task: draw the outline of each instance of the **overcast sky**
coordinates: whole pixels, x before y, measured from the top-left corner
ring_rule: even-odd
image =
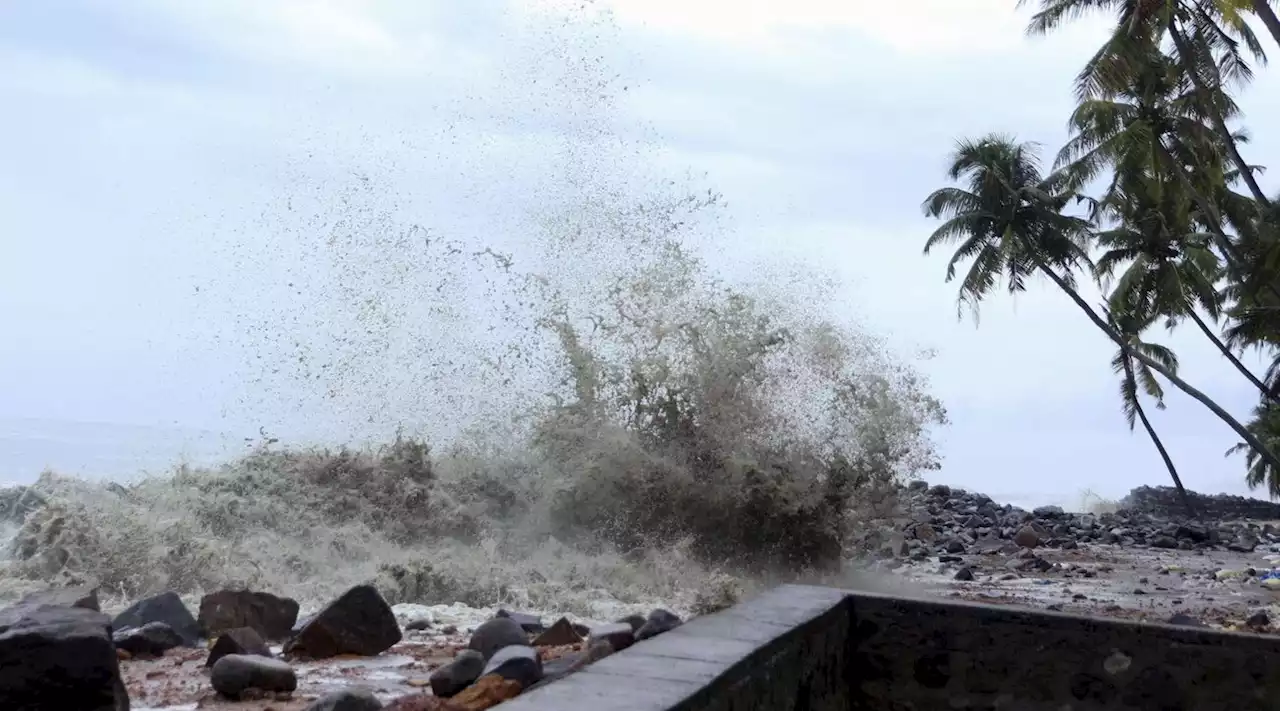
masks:
[[[954,286],[942,283],[946,254],[924,258],[920,247],[934,225],[919,214],[923,197],[944,183],[945,159],[956,138],[997,130],[1044,143],[1051,152],[1064,141],[1074,73],[1099,42],[1102,21],[1084,21],[1050,38],[1024,38],[1026,15],[1010,0],[919,0],[909,3],[814,0],[598,0],[612,19],[583,19],[582,13],[484,0],[433,2],[414,0],[42,0],[0,4],[0,369],[0,418],[6,418],[12,460],[81,468],[88,434],[64,428],[35,455],[34,438],[55,436],[44,419],[251,433],[258,429],[327,437],[356,418],[386,424],[364,412],[320,412],[246,381],[246,362],[293,352],[280,341],[321,327],[291,301],[290,283],[329,281],[331,273],[297,274],[296,265],[325,263],[292,236],[355,214],[357,226],[424,224],[441,235],[518,251],[522,236],[554,185],[625,186],[667,175],[725,195],[713,261],[727,276],[750,276],[759,264],[797,260],[837,274],[845,286],[840,302],[907,354],[928,347],[938,355],[922,365],[954,423],[939,436],[946,464],[934,479],[1024,501],[1065,500],[1086,489],[1117,497],[1135,485],[1168,481],[1148,439],[1125,428],[1109,363],[1113,348],[1064,297],[1045,288],[985,304],[980,324],[956,316]],[[1152,413],[1189,487],[1243,493],[1241,460],[1222,457],[1234,434],[1196,404],[1173,393],[1166,412]],[[1248,386],[1192,333],[1164,339],[1181,355],[1184,376],[1243,418],[1253,402]],[[1265,70],[1240,101],[1257,134],[1246,155],[1264,165],[1280,146],[1261,129],[1280,99],[1275,73]],[[95,430],[113,466],[129,467],[133,450],[155,449],[144,429]],[[374,256],[385,235],[344,267],[394,286],[412,263]],[[389,375],[364,397],[396,412],[419,400]],[[363,369],[397,370],[391,354],[356,357]],[[448,418],[456,402],[441,400],[413,416]]]

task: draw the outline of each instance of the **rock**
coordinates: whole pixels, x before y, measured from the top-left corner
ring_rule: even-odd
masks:
[[[945,547],[946,551],[951,554],[959,554],[965,552],[966,548],[963,542],[958,539],[954,538],[948,541]]]
[[[498,651],[488,662],[481,676],[496,675],[519,682],[522,689],[527,688],[541,680],[543,673],[541,656],[535,648],[528,646],[508,646]]]
[[[364,688],[353,688],[334,691],[316,699],[302,711],[380,711],[384,707],[371,690]]]
[[[203,634],[198,622],[175,592],[167,592],[138,601],[116,616],[112,623],[113,629],[139,628],[151,622],[161,622],[169,626],[182,640],[184,645],[190,647],[199,647]]]
[[[1051,518],[1064,515],[1064,511],[1060,506],[1050,505],[1046,506],[1037,507],[1032,511],[1033,515],[1039,518]]]
[[[954,579],[958,581],[970,581],[974,580],[974,575],[972,569],[968,567],[963,567],[955,574]]]
[[[429,678],[429,682],[435,695],[442,698],[452,697],[475,681],[484,671],[486,664],[486,659],[482,653],[473,649],[465,649],[460,651],[451,662],[435,670]]]
[[[911,529],[913,534],[916,539],[929,543],[935,541],[938,535],[937,531],[930,523],[919,523]]]
[[[1053,568],[1053,564],[1037,556],[1028,559],[1017,561],[1016,570],[1024,571],[1047,572]]]
[[[408,622],[404,627],[405,631],[425,631],[430,629],[431,625],[430,619],[422,618],[418,618]]]
[[[201,597],[198,621],[207,636],[211,638],[226,630],[246,627],[253,628],[266,640],[283,640],[289,637],[298,618],[299,605],[295,600],[276,596],[268,593],[225,589]]]
[[[1234,552],[1245,552],[1243,553],[1253,552],[1258,544],[1258,540],[1254,537],[1250,535],[1242,534],[1233,541],[1226,545],[1227,549]]]
[[[480,677],[476,682],[449,700],[450,705],[461,711],[482,711],[519,695],[524,689],[519,682],[495,674]]]
[[[97,587],[73,586],[73,587],[53,588],[31,593],[22,598],[17,604],[32,606],[41,605],[54,606],[77,607],[101,613]]]
[[[951,488],[945,485],[935,485],[928,489],[929,496],[939,499],[947,499],[951,494]]]
[[[1025,525],[1017,531],[1013,538],[1014,542],[1019,546],[1028,549],[1037,547],[1040,542],[1040,535],[1032,526]]]
[[[1249,628],[1255,630],[1261,630],[1266,628],[1270,625],[1269,614],[1264,610],[1259,610],[1255,612],[1246,620],[1245,625]]]
[[[1150,544],[1152,547],[1166,549],[1176,549],[1178,546],[1178,540],[1172,536],[1166,535],[1160,535],[1150,539]]]
[[[537,646],[560,646],[576,644],[584,639],[574,626],[567,618],[562,617],[532,641],[532,645]]]
[[[504,609],[499,609],[495,614],[496,617],[505,617],[516,621],[526,633],[536,634],[546,630],[540,618],[531,614],[516,612],[511,612]]]
[[[215,691],[229,699],[238,700],[251,688],[267,692],[293,692],[297,687],[297,678],[292,666],[282,661],[254,655],[233,655],[222,656],[212,667],[210,677],[211,684]]]
[[[651,611],[644,624],[635,632],[635,641],[641,641],[674,629],[682,624],[681,618],[668,610],[658,608]]]
[[[639,614],[633,614],[616,621],[618,624],[624,623],[629,625],[634,632],[636,632],[646,623],[646,617]]]
[[[624,623],[616,623],[611,625],[603,625],[592,628],[589,641],[593,643],[598,640],[604,640],[608,642],[614,651],[621,651],[632,645],[635,640],[635,634],[631,627]]]
[[[112,641],[110,617],[80,606],[18,604],[0,611],[0,695],[5,709],[28,711],[127,711],[130,707],[128,695],[120,676],[118,655]]]
[[[529,643],[528,636],[516,621],[506,617],[495,617],[483,623],[475,629],[469,641],[468,648],[478,651],[483,655],[486,661],[504,647],[515,645],[525,645]]]
[[[255,629],[250,627],[243,627],[224,631],[219,635],[210,649],[210,652],[205,666],[211,667],[221,658],[230,654],[251,655],[274,657],[267,643]]]
[[[127,651],[133,657],[159,657],[169,650],[183,645],[183,639],[168,625],[162,622],[152,622],[137,628],[129,628],[113,632],[113,642],[117,648]]]
[[[286,655],[322,659],[344,654],[375,656],[401,641],[402,635],[394,613],[374,587],[366,584],[353,587],[325,607],[285,644],[284,651]]]
[[[1207,626],[1199,620],[1185,613],[1178,613],[1173,615],[1168,619],[1168,623],[1174,625],[1197,627],[1203,628]]]

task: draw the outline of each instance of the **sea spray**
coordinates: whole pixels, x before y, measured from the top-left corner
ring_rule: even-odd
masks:
[[[203,285],[202,298],[212,311],[235,314],[234,325],[212,345],[240,358],[244,386],[230,416],[257,422],[265,436],[245,456],[218,467],[188,467],[115,485],[47,474],[34,487],[49,503],[18,518],[8,585],[92,581],[123,600],[171,588],[188,594],[231,584],[284,592],[313,604],[355,583],[373,580],[395,599],[421,603],[513,604],[574,611],[607,602],[679,601],[687,610],[741,588],[738,578],[833,574],[854,550],[866,492],[938,465],[929,430],[946,419],[915,367],[851,319],[826,310],[839,285],[812,269],[777,269],[754,280],[727,280],[710,257],[731,248],[732,222],[720,195],[697,180],[666,175],[645,140],[628,139],[615,109],[621,85],[599,51],[608,19],[593,10],[564,24],[533,19],[508,74],[497,85],[511,92],[512,113],[488,123],[523,129],[542,162],[534,180],[467,181],[445,201],[408,192],[395,180],[395,165],[352,165],[338,180],[292,164],[292,188],[266,201],[259,220],[221,235],[222,277]]]

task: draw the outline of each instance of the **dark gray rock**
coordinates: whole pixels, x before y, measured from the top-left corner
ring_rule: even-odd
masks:
[[[265,640],[282,640],[290,637],[298,616],[299,606],[295,600],[261,592],[225,589],[203,596],[199,604],[198,621],[207,637],[212,638],[227,630],[247,627],[255,629]]]
[[[344,654],[376,656],[402,640],[401,630],[390,607],[372,585],[360,585],[352,588],[324,608],[303,626],[284,646],[285,655],[322,659]]]
[[[216,639],[211,649],[205,665],[211,667],[222,657],[233,654],[274,657],[267,643],[255,629],[248,627],[243,627],[224,631]]]
[[[139,627],[114,631],[113,642],[117,649],[125,650],[134,656],[147,657],[159,657],[169,650],[183,645],[184,641],[181,636],[168,625],[162,622],[152,622]]]
[[[115,617],[112,623],[113,629],[139,628],[149,623],[156,622],[164,623],[180,636],[185,646],[194,647],[201,646],[202,631],[197,621],[176,593],[167,592],[138,601]]]
[[[955,573],[954,579],[958,581],[970,581],[974,580],[974,575],[972,569],[968,567],[963,567]]]
[[[1184,613],[1176,613],[1169,618],[1168,623],[1174,625],[1197,627],[1203,628],[1208,626],[1196,618]]]
[[[210,682],[215,691],[228,698],[238,700],[248,689],[256,689],[266,692],[291,692],[297,689],[297,678],[294,669],[288,664],[279,660],[253,655],[228,655],[221,658],[213,665],[210,675]]]
[[[3,708],[28,711],[129,711],[129,698],[121,679],[117,654],[111,636],[110,618],[96,611],[74,606],[28,604],[9,607],[0,611],[0,697]]]
[[[529,646],[508,646],[495,653],[485,667],[481,676],[496,674],[504,678],[519,682],[522,689],[527,689],[542,679],[543,675],[542,660],[537,650]]]
[[[404,627],[405,631],[425,631],[430,629],[431,625],[430,620],[423,618],[420,618],[409,621]]]
[[[635,633],[628,623],[616,623],[609,625],[603,625],[592,628],[588,643],[593,643],[599,640],[607,641],[614,651],[621,651],[631,646],[635,641]]]
[[[473,649],[464,649],[459,652],[451,662],[434,671],[428,679],[435,695],[442,698],[452,697],[476,680],[484,670],[486,665],[486,659],[482,653]]]
[[[504,647],[516,645],[527,645],[529,641],[528,635],[516,621],[506,617],[495,617],[483,623],[475,629],[469,641],[468,648],[478,651],[487,660]]]
[[[371,690],[366,688],[354,688],[335,691],[318,698],[305,708],[304,711],[379,711],[384,707]]]
[[[1256,631],[1266,629],[1270,624],[1269,614],[1264,610],[1258,610],[1251,615],[1247,619],[1245,623],[1247,627]]]
[[[1172,536],[1166,535],[1158,535],[1150,540],[1150,546],[1163,549],[1176,549],[1178,546],[1178,540]]]
[[[633,632],[637,632],[645,623],[647,621],[645,616],[638,614],[633,614],[616,621],[619,624],[626,624],[630,626]]]
[[[647,639],[674,629],[682,624],[681,618],[668,610],[658,608],[651,611],[644,624],[635,633],[636,641]]]

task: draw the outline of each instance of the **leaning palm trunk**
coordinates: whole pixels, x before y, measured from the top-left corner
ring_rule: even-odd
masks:
[[[1169,472],[1179,496],[1189,515],[1193,518],[1198,517],[1195,508],[1178,474],[1175,466],[1169,454],[1148,418],[1143,407],[1134,394],[1133,400],[1134,409],[1144,428],[1157,449],[1163,461]],[[1132,385],[1136,381],[1131,362],[1126,356],[1123,360],[1125,379]],[[1137,386],[1131,386],[1135,391]]]
[[[1184,65],[1184,68],[1191,80],[1205,112],[1209,117],[1228,152],[1254,197],[1260,205],[1269,206],[1270,202],[1259,186],[1249,166],[1244,160],[1221,112],[1217,110],[1210,92],[1197,68],[1190,44],[1178,26],[1175,19],[1169,18],[1168,29]]]
[[[1263,397],[1279,403],[1280,399],[1260,379],[1250,372],[1247,368],[1198,315],[1193,308],[1189,308],[1188,313],[1190,317],[1197,325],[1206,337],[1211,341],[1224,357],[1228,359],[1239,372],[1245,376],[1261,393]]]
[[[1099,328],[1128,356],[1133,357],[1164,377],[1182,392],[1201,403],[1231,428],[1261,457],[1271,466],[1280,471],[1280,459],[1272,452],[1254,435],[1207,395],[1192,386],[1162,364],[1132,347],[1128,341],[1115,329],[1099,316],[1065,280],[1040,259],[1036,256],[1035,261],[1037,267],[1051,279],[1088,317]]]
[[[1256,15],[1260,18],[1269,31],[1275,41],[1280,45],[1280,20],[1274,11],[1270,6],[1268,0],[1252,0],[1252,4]]]

